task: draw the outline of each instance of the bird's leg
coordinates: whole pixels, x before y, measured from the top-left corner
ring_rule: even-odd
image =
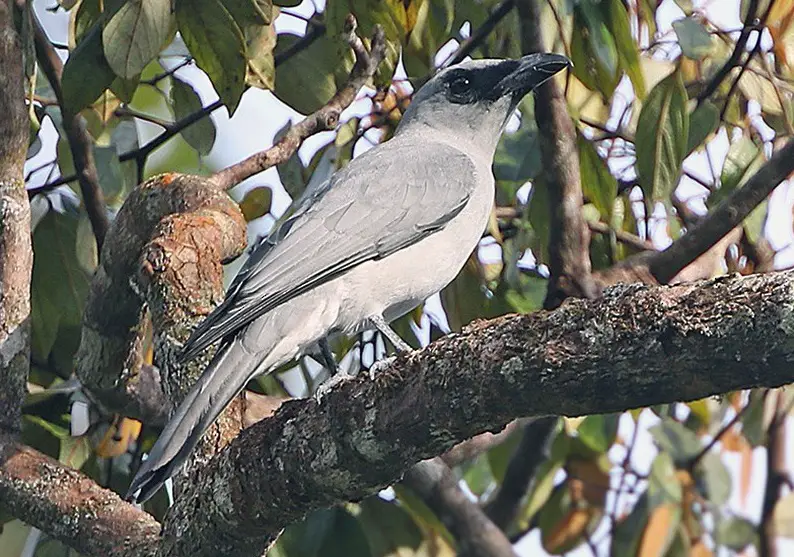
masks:
[[[328,370],[332,376],[337,374],[341,371],[335,359],[329,343],[327,337],[323,337],[318,343],[320,351],[320,356],[322,363]]]
[[[413,351],[413,348],[404,341],[400,337],[386,322],[382,316],[378,315],[370,318],[371,322],[379,332],[385,336],[393,345],[397,353],[404,353]]]

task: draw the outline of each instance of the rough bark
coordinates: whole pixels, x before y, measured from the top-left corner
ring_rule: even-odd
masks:
[[[160,525],[153,517],[123,500],[112,491],[102,488],[82,474],[28,447],[20,445],[7,435],[0,433],[0,500],[5,510],[88,556],[117,557],[146,557],[154,554],[159,538]]]
[[[148,319],[144,292],[134,290],[131,279],[138,276],[142,264],[149,275],[155,269],[165,270],[169,262],[175,265],[167,279],[179,281],[186,289],[174,293],[180,296],[158,306],[157,337],[173,333],[173,326],[177,321],[183,328],[193,326],[223,298],[221,262],[239,254],[245,246],[245,223],[236,204],[224,193],[219,191],[204,178],[167,174],[149,180],[132,192],[114,221],[102,251],[101,261],[93,279],[84,315],[81,343],[77,355],[76,373],[83,383],[110,409],[154,423],[164,423],[170,406],[155,369],[143,366],[143,343]],[[184,340],[187,329],[176,335]],[[164,318],[163,311],[175,312]]]
[[[30,280],[32,267],[32,250],[30,232],[30,210],[25,189],[23,171],[28,143],[28,130],[27,113],[24,100],[24,77],[22,52],[14,24],[12,4],[4,1],[0,3],[0,106],[3,110],[0,119],[0,430],[15,431],[19,428],[20,410],[25,395],[29,361]]]
[[[497,431],[516,416],[577,415],[614,412],[666,402],[692,400],[733,390],[763,386],[774,387],[793,381],[794,272],[728,278],[671,287],[621,286],[610,289],[596,301],[570,300],[557,310],[477,322],[459,334],[449,335],[419,352],[402,357],[384,368],[372,382],[364,376],[343,383],[321,398],[285,402],[275,416],[246,430],[206,467],[171,511],[160,555],[259,555],[285,525],[298,520],[311,510],[367,496],[392,483],[414,463],[442,453],[456,443],[484,431]]]

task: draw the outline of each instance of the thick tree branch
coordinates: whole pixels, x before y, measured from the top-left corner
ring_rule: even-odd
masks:
[[[25,104],[23,58],[19,39],[15,30],[12,3],[2,2],[0,6],[0,106],[2,110],[0,117],[0,431],[18,431],[21,405],[27,391],[26,384],[29,365],[29,348],[30,282],[32,266],[32,252],[30,232],[30,210],[24,183],[24,167],[28,143],[28,118]]]
[[[80,473],[28,447],[20,445],[7,435],[0,433],[0,499],[5,510],[88,556],[107,557],[142,557],[153,556],[159,539],[160,525],[153,517],[121,499],[116,493],[100,487],[92,480]]]
[[[400,357],[371,380],[363,376],[346,382],[328,392],[319,403],[315,399],[285,402],[275,416],[248,429],[206,467],[172,509],[161,555],[258,555],[283,527],[314,509],[364,497],[393,482],[414,463],[442,453],[457,442],[487,430],[497,430],[516,416],[573,415],[605,413],[679,400],[693,400],[733,390],[763,386],[774,387],[793,381],[794,272],[732,277],[675,287],[617,286],[596,301],[570,300],[555,312],[503,317],[473,324],[462,333],[447,336],[422,351]]]
[[[37,58],[40,66],[50,84],[63,111],[62,122],[70,148],[85,208],[89,218],[98,248],[101,249],[110,225],[103,194],[100,186],[94,158],[92,141],[87,131],[84,119],[78,114],[70,114],[64,107],[61,80],[63,69],[63,63],[35,15],[31,14],[33,20]]]
[[[187,327],[187,321],[194,325],[223,298],[221,262],[239,254],[245,246],[245,223],[236,204],[223,192],[218,191],[205,178],[167,174],[150,179],[131,193],[114,221],[103,249],[99,267],[93,277],[84,315],[81,342],[77,355],[76,373],[86,387],[112,410],[139,418],[150,423],[164,423],[170,405],[164,394],[155,368],[143,366],[143,346],[148,320],[144,292],[136,292],[131,282],[141,268],[166,270],[169,265],[179,265],[177,276],[169,275],[169,279],[189,288],[167,303],[161,299],[148,298],[149,310],[155,302],[159,311],[169,311],[168,316],[155,315],[156,335],[173,333],[174,322]],[[168,226],[181,228],[177,237],[167,234],[165,249],[156,250]],[[198,362],[193,373],[198,373],[203,364]]]
[[[403,483],[425,502],[458,541],[458,555],[490,557],[512,557],[516,555],[510,542],[505,535],[488,517],[478,505],[474,504],[460,488],[454,473],[439,456],[416,464],[404,476]]]
[[[544,305],[546,309],[556,308],[567,296],[593,298],[599,294],[599,290],[591,275],[591,266],[589,254],[589,231],[582,213],[583,199],[574,126],[568,114],[565,96],[556,81],[552,79],[536,90],[535,103],[535,116],[540,135],[543,187],[548,189],[550,208],[550,233],[549,258],[550,280]],[[541,52],[545,50],[542,34],[539,0],[516,0],[521,27],[521,42],[523,53]]]
[[[368,52],[362,41],[356,34],[356,20],[350,14],[346,23],[346,40],[356,56],[356,62],[346,83],[337,92],[328,103],[291,128],[275,145],[264,151],[255,154],[215,174],[212,178],[219,188],[224,190],[232,187],[244,180],[273,166],[288,159],[299,147],[304,139],[319,132],[335,128],[339,121],[340,113],[354,101],[358,92],[374,74],[385,54],[385,34],[380,26],[376,27],[371,42],[371,51]]]

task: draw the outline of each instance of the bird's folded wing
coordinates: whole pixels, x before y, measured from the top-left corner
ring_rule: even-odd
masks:
[[[391,142],[362,155],[332,177],[328,186],[294,217],[285,222],[271,237],[278,240],[260,243],[231,286],[224,302],[196,328],[184,348],[180,358],[190,360],[212,343],[234,333],[258,317],[281,304],[346,272],[365,261],[382,258],[413,244],[441,229],[463,209],[475,188],[478,180],[473,162],[458,150],[444,145],[395,145]]]

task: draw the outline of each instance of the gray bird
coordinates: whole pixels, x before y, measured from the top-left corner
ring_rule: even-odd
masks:
[[[356,158],[303,200],[294,214],[257,246],[229,288],[225,300],[194,331],[182,350],[181,360],[190,360],[216,341],[222,341],[212,361],[171,418],[133,480],[127,498],[139,501],[147,500],[184,463],[206,429],[254,376],[273,370],[334,333],[351,334],[367,328],[377,328],[399,351],[408,347],[387,324],[413,309],[454,279],[480,241],[494,203],[493,156],[502,131],[522,97],[571,63],[557,54],[532,54],[517,60],[472,60],[442,70],[417,91],[393,138]]]

